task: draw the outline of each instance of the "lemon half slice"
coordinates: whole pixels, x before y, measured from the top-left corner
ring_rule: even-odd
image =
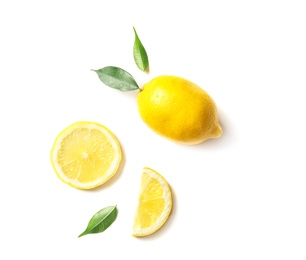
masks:
[[[58,135],[53,145],[51,152],[51,163],[58,177],[65,183],[73,187],[81,189],[92,189],[104,183],[112,177],[117,171],[121,161],[122,156],[120,144],[113,133],[103,125],[93,122],[85,122],[77,122],[69,126]]]
[[[172,196],[170,188],[165,178],[160,174],[152,169],[145,167],[143,170],[141,182],[140,189],[138,204],[134,220],[133,231],[132,235],[136,237],[140,237],[147,236],[155,232],[162,227],[167,220],[171,212],[172,206]]]

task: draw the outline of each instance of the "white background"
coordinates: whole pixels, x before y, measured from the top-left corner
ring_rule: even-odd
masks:
[[[29,1],[0,1],[0,103],[1,123],[0,136],[1,180],[0,197],[1,201],[0,230],[1,244],[0,259],[175,259],[180,256],[184,259],[234,260],[265,259],[306,259],[306,168],[305,164],[306,130],[305,122],[306,54],[306,1],[289,0],[225,1],[135,1]],[[223,137],[194,146],[186,146],[169,141],[155,134],[140,119],[137,109],[137,92],[122,93],[103,85],[92,70],[110,65],[122,67],[133,75],[140,85],[159,75],[166,74],[184,77],[198,84],[212,96],[218,106],[220,121],[224,132]],[[49,153],[55,137],[62,129],[79,120],[97,121],[111,129],[120,141],[124,154],[123,162],[116,176],[100,188],[90,191],[77,190],[61,182],[56,176],[50,164]],[[137,201],[141,173],[144,166],[154,168],[166,178],[172,187],[174,198],[173,212],[165,226],[152,236],[140,239],[131,236],[133,219]],[[118,205],[119,213],[116,221],[104,233],[76,238],[86,227],[91,216],[102,208],[111,205]],[[132,52],[134,37],[134,25],[148,53],[151,71],[148,75],[138,70],[133,59]]]

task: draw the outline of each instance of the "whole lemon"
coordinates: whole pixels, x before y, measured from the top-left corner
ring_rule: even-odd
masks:
[[[142,90],[138,94],[138,107],[140,115],[144,122],[155,132],[171,140],[186,144],[197,144],[211,138],[217,138],[221,136],[222,130],[218,121],[218,115],[215,103],[211,97],[201,88],[192,82],[182,78],[174,76],[160,76],[155,78],[143,86]]]

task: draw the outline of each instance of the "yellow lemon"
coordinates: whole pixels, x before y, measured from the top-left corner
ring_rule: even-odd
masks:
[[[73,187],[81,189],[92,189],[104,183],[112,177],[116,172],[120,164],[122,156],[120,144],[113,133],[103,125],[93,122],[85,122],[77,122],[69,126],[60,133],[56,138],[51,151],[51,163],[58,177],[64,182]]]
[[[154,233],[164,225],[168,218],[171,212],[172,208],[172,196],[170,188],[167,181],[162,175],[150,168],[146,167],[143,170],[141,181],[139,196],[137,209],[135,215],[133,229],[133,236],[140,237],[147,236]]]
[[[144,122],[153,130],[157,133],[165,137],[174,141],[186,144],[197,144],[211,138],[216,138],[221,136],[222,130],[218,121],[218,115],[216,105],[212,98],[201,88],[192,82],[182,78],[174,76],[159,76],[143,86],[142,90],[138,94],[138,107],[140,115]]]

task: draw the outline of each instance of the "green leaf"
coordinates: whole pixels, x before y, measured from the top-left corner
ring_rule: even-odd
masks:
[[[137,66],[140,70],[145,71],[148,67],[149,63],[147,53],[138,36],[136,31],[134,27],[133,27],[135,35],[134,45],[133,52],[135,62]]]
[[[106,85],[113,88],[117,89],[121,91],[128,91],[135,90],[139,89],[139,87],[132,75],[130,74],[126,71],[120,68],[112,66],[108,66],[98,70],[94,70],[98,75],[101,81]]]
[[[89,234],[98,233],[105,231],[115,220],[117,216],[117,207],[115,206],[110,206],[103,209],[98,212],[91,218],[85,231],[78,236],[79,237]]]

